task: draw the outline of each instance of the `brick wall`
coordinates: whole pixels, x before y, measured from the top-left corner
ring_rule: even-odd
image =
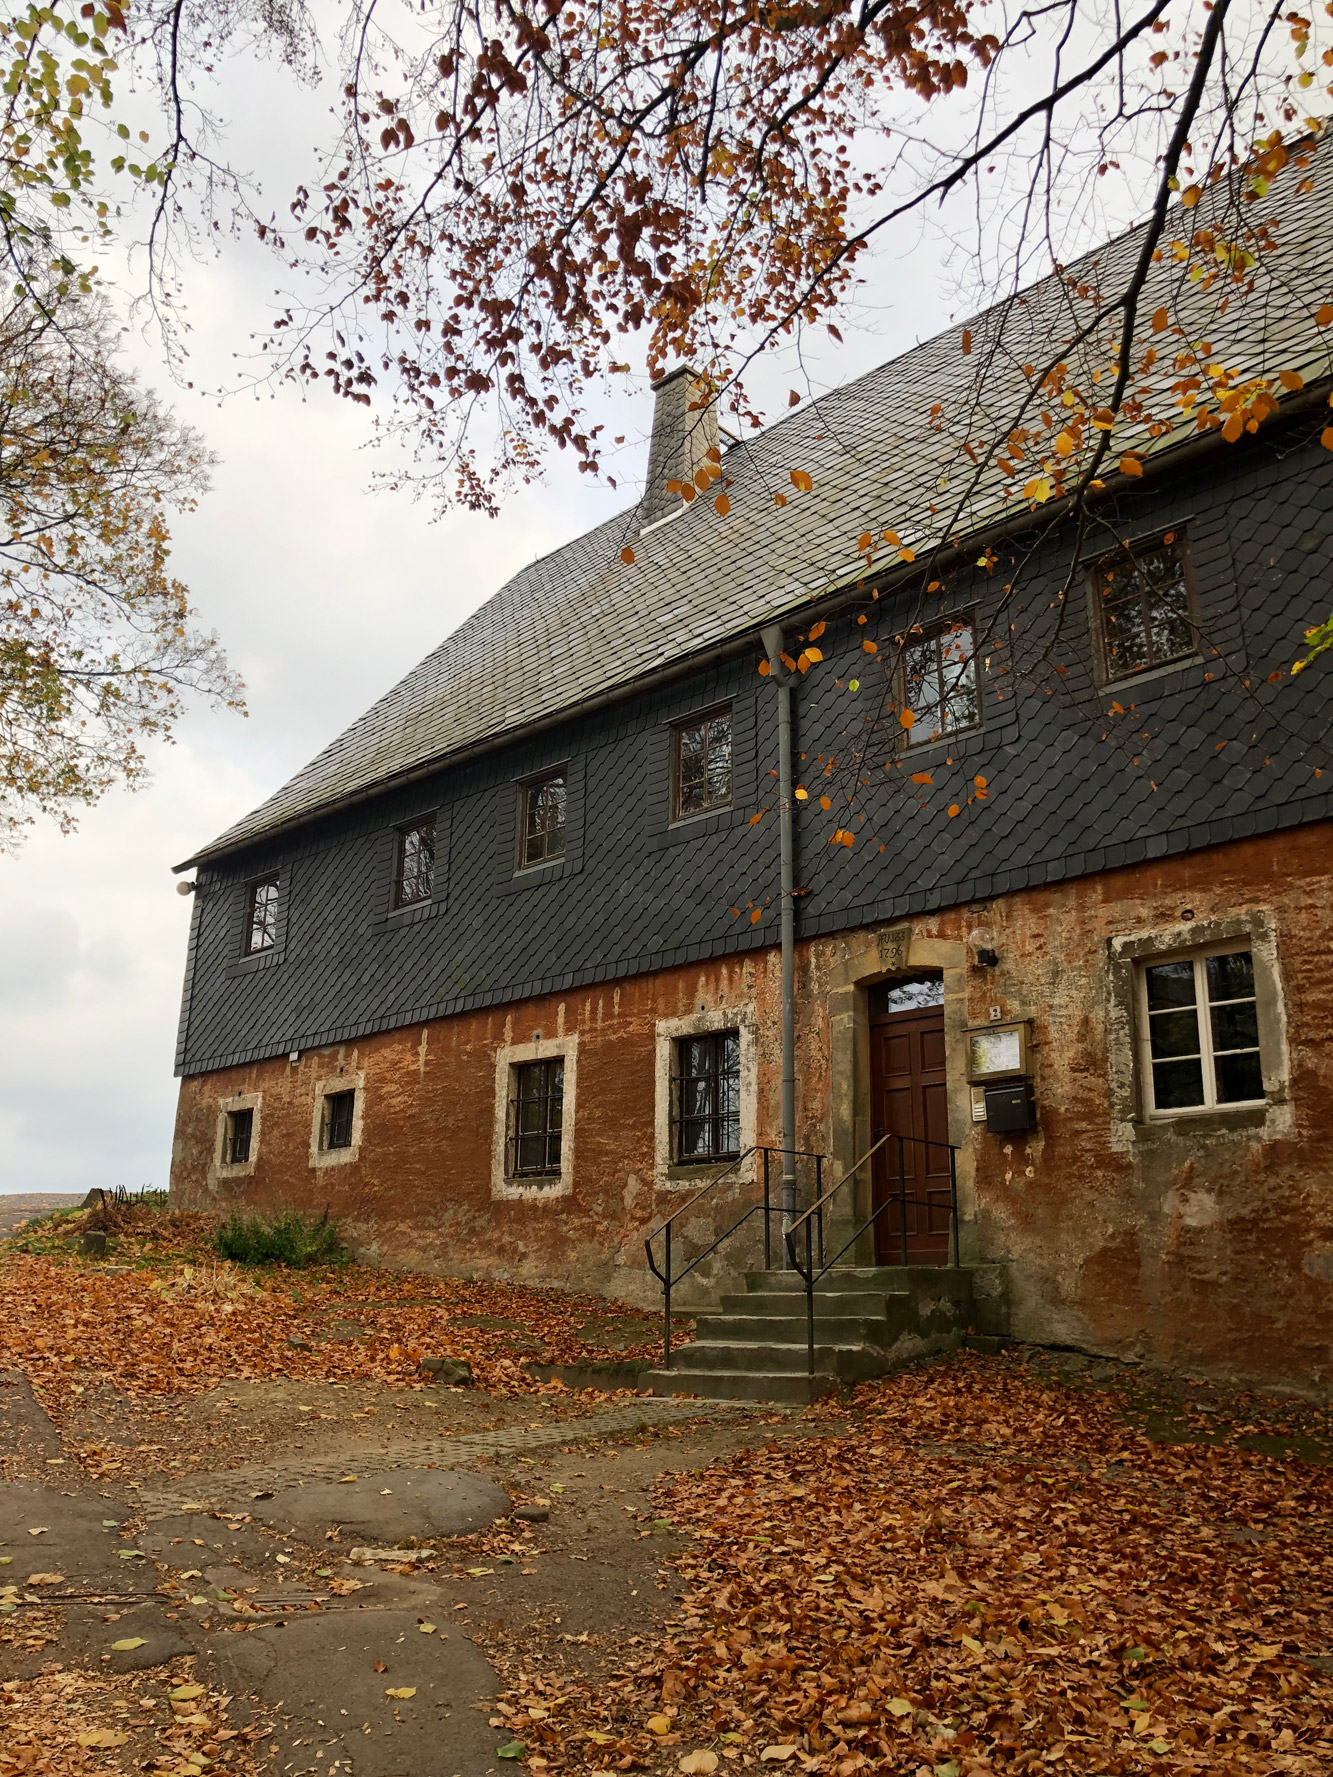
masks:
[[[799,958],[799,1143],[846,1166],[866,1141],[864,1010],[866,986],[899,972],[938,969],[944,974],[953,1139],[960,1144],[965,1258],[1005,1265],[1012,1329],[1020,1337],[1327,1392],[1333,1307],[1333,987],[1329,970],[1333,824],[1314,823],[1282,836],[1250,839],[802,943]],[[330,1209],[362,1255],[386,1265],[593,1288],[647,1304],[657,1299],[642,1262],[644,1232],[684,1201],[695,1180],[666,1166],[660,1109],[663,1044],[680,1031],[736,1021],[747,1034],[744,1112],[757,1139],[777,1140],[778,953],[767,949],[420,1023],[339,1045],[194,1075],[182,1081],[172,1174],[174,1195],[187,1206]],[[1264,1015],[1266,1107],[1149,1123],[1139,1114],[1130,990],[1136,950],[1240,935],[1269,966]],[[496,1149],[497,1055],[506,1050],[574,1056],[567,1179],[537,1192],[506,1187]],[[971,1124],[961,1033],[996,1004],[1007,1018],[1031,1018],[1038,1131],[1003,1139]],[[335,1164],[316,1164],[311,1141],[318,1092],[355,1082],[363,1095],[357,1147]],[[244,1169],[218,1169],[219,1110],[227,1102],[256,1106],[256,1153]],[[695,1252],[757,1187],[752,1181],[685,1217],[679,1248]],[[967,936],[981,925],[993,933],[998,966],[979,968]],[[716,1267],[695,1278],[705,1293],[727,1281]]]

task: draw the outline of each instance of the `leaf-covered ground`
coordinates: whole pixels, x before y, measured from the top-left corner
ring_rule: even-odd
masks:
[[[214,1258],[208,1245],[211,1217],[146,1209],[124,1216],[106,1265],[75,1254],[78,1217],[42,1224],[0,1244],[0,1363],[24,1370],[45,1407],[57,1414],[89,1389],[110,1388],[125,1396],[200,1394],[224,1381],[374,1381],[405,1386],[417,1377],[421,1357],[458,1357],[470,1362],[478,1386],[500,1396],[538,1389],[522,1359],[561,1362],[656,1355],[661,1320],[603,1297],[506,1284],[387,1273],[355,1265],[248,1271]]]
[[[503,1714],[536,1772],[653,1769],[703,1772],[770,1764],[849,1777],[860,1770],[949,1777],[1038,1772],[1295,1774],[1326,1777],[1333,1764],[1333,1466],[1243,1448],[1244,1422],[1219,1434],[1215,1418],[1184,1412],[1177,1433],[1218,1442],[1154,1443],[1126,1412],[1122,1394],[1069,1387],[1016,1358],[964,1357],[858,1390],[850,1430],[749,1450],[660,1486],[660,1509],[692,1536],[681,1564],[693,1590],[663,1643],[604,1682],[572,1681],[531,1659],[504,1700]]]

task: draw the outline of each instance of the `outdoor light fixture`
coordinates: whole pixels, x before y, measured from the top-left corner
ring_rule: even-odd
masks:
[[[997,966],[999,961],[994,934],[989,927],[981,926],[969,932],[968,941],[973,950],[976,966],[990,968]]]
[[[197,884],[194,880],[182,879],[176,885],[176,892],[182,896],[187,896],[197,891]]]

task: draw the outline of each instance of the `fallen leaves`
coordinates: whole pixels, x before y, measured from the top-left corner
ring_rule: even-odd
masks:
[[[389,1687],[384,1694],[389,1697],[398,1700],[406,1700],[416,1696],[416,1686],[411,1686]]]
[[[1127,1777],[1225,1772],[1231,1777],[1322,1777],[1333,1765],[1333,1677],[1296,1656],[1333,1649],[1333,1468],[1265,1456],[1225,1443],[1152,1443],[1126,1418],[1116,1395],[1045,1384],[1016,1360],[969,1357],[858,1389],[853,1434],[834,1427],[846,1404],[811,1410],[831,1421],[830,1433],[747,1450],[662,1483],[657,1497],[691,1538],[678,1562],[690,1591],[666,1638],[565,1703],[559,1723],[527,1719],[540,1682],[524,1672],[525,1742],[553,1773],[651,1764],[663,1722],[694,1748],[677,1761],[682,1774],[715,1770],[720,1754],[845,1777],[859,1771],[961,1777],[1068,1769]],[[519,1711],[505,1699],[497,1707],[514,1727]]]

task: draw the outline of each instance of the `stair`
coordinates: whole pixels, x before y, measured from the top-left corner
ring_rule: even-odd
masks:
[[[925,1354],[958,1347],[973,1316],[973,1278],[970,1270],[922,1266],[865,1268],[837,1267],[819,1281],[815,1291],[815,1375],[808,1373],[806,1305],[803,1282],[795,1272],[772,1270],[747,1273],[745,1293],[722,1296],[720,1314],[710,1315],[699,1339],[672,1352],[671,1368],[647,1371],[640,1383],[656,1395],[692,1395],[804,1404],[825,1394],[889,1372]]]

